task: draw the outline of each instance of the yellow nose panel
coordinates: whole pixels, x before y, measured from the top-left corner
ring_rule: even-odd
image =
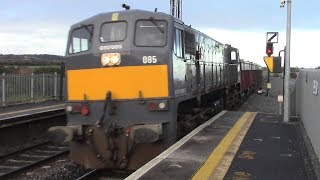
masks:
[[[84,100],[84,95],[86,95],[87,100],[105,100],[107,90],[112,92],[112,99],[132,99],[139,98],[139,90],[143,98],[168,97],[168,72],[167,65],[153,65],[151,66],[132,66],[120,67],[102,68],[90,69],[68,70],[67,73],[67,78],[68,100]]]

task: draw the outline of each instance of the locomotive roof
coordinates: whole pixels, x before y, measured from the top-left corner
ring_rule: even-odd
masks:
[[[169,14],[168,14],[161,12],[146,11],[146,10],[133,9],[131,10],[125,10],[117,11],[102,13],[98,14],[79,22],[71,26],[71,30],[72,29],[78,28],[84,25],[88,25],[98,23],[105,22],[112,21],[111,16],[116,13],[118,13],[121,21],[121,19],[129,19],[135,16],[137,16],[140,18],[144,18],[149,19],[147,18],[153,17],[157,19],[173,20],[176,22],[181,24],[185,26],[186,31],[192,31],[202,35],[203,36],[207,37],[212,38],[204,33],[192,27],[187,25],[181,20]],[[224,45],[228,46],[228,44],[225,44],[213,39],[217,42]]]
[[[131,9],[133,10],[125,10],[117,11],[102,13],[98,14],[72,25],[71,29],[79,28],[80,27],[84,25],[87,25],[102,22],[107,22],[107,20],[112,21],[111,18],[113,14],[118,13],[120,18],[118,19],[129,19],[135,16],[142,18],[149,19],[147,18],[153,17],[157,19],[161,19],[172,20],[185,26],[187,30],[196,32],[196,33],[206,37],[213,38],[209,36],[198,30],[193,28],[193,27],[187,25],[181,20],[169,14],[168,14],[161,12],[155,12],[143,10],[135,9]],[[216,40],[215,41],[219,43],[224,44]]]
[[[125,10],[117,11],[102,13],[98,14],[79,22],[71,26],[71,30],[72,29],[78,28],[84,25],[88,25],[97,23],[101,23],[105,22],[112,21],[111,18],[113,14],[118,13],[119,15],[119,20],[124,19],[130,19],[136,16],[140,18],[144,18],[147,19],[151,17],[153,17],[156,19],[174,20],[174,21],[183,25],[184,25],[186,30],[196,32],[196,33],[206,37],[212,38],[204,33],[192,27],[187,25],[181,20],[169,14],[168,14],[161,12],[146,11],[146,10],[133,9],[131,10]],[[225,45],[225,44],[218,41],[214,38],[213,38],[215,41],[221,44]]]
[[[102,22],[108,20],[109,16],[111,22],[111,16],[116,13],[118,13],[121,20],[122,19],[129,19],[135,16],[141,17],[145,17],[146,19],[150,17],[153,17],[157,19],[164,19],[168,20],[173,19],[178,22],[182,24],[184,23],[180,20],[176,18],[171,15],[161,12],[155,12],[143,10],[134,9],[132,10],[127,10],[117,11],[102,13],[98,14],[79,22],[73,25],[72,25],[71,29],[76,28],[81,26],[84,25],[92,24],[96,22]]]

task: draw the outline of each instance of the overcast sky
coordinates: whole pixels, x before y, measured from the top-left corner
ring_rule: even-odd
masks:
[[[99,13],[122,10],[121,4],[126,3],[130,5],[132,9],[140,9],[153,11],[155,7],[161,12],[169,13],[169,0],[127,0],[123,1],[119,0],[53,0],[1,0],[0,13],[0,53],[5,54],[51,54],[64,55],[66,47],[67,33],[71,25],[77,22]],[[187,24],[209,35],[213,38],[223,43],[230,44],[240,49],[241,58],[264,65],[263,58],[265,54],[265,40],[267,31],[276,31],[280,32],[279,43],[275,45],[275,53],[285,46],[286,8],[279,8],[280,0],[230,0],[226,1],[216,0],[183,0],[183,21]],[[304,1],[300,0],[293,0],[292,19],[292,28],[291,66],[308,67],[320,66],[320,60],[317,55],[320,39],[320,0],[314,0]]]

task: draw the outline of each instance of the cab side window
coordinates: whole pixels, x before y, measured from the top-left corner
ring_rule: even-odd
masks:
[[[231,61],[237,61],[237,55],[235,51],[231,51]]]
[[[174,47],[174,51],[177,57],[181,57],[182,58],[184,57],[184,53],[182,52],[184,52],[183,39],[183,31],[179,29],[175,29]]]
[[[70,38],[69,49],[69,54],[72,54],[81,52],[89,50],[91,46],[91,41],[93,29],[93,27],[92,25],[89,25],[85,26],[72,30]]]

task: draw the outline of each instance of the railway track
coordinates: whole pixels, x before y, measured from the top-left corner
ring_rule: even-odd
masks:
[[[10,176],[15,175],[20,172],[34,167],[40,164],[55,158],[66,154],[69,153],[69,148],[66,146],[56,146],[49,142],[43,142],[30,147],[26,148],[1,156],[0,157],[0,179],[6,178]]]
[[[75,180],[84,180],[90,177],[91,176],[92,176],[97,173],[97,170],[95,169],[93,170],[91,170],[85,173],[85,174]]]

